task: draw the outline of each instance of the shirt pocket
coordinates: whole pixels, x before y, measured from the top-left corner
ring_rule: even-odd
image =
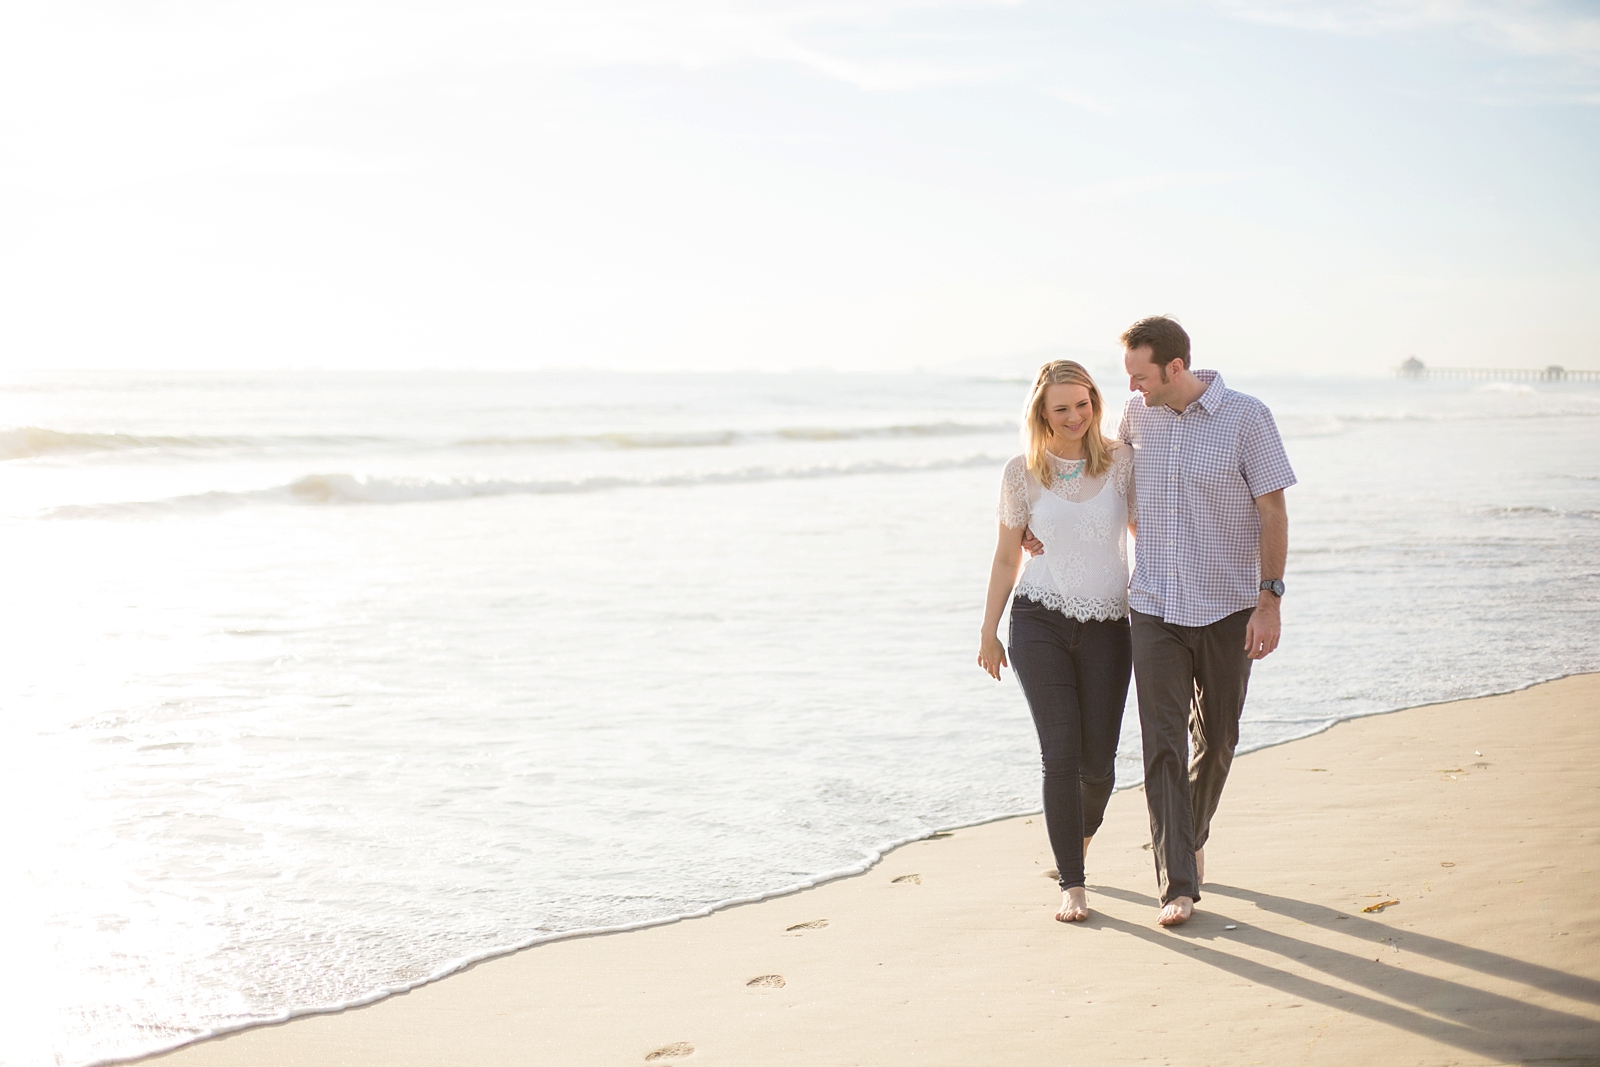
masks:
[[[1192,449],[1185,454],[1182,466],[1186,481],[1214,492],[1243,489],[1244,482],[1239,466],[1239,458],[1235,450],[1229,447]]]

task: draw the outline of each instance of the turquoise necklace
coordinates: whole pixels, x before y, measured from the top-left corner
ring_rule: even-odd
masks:
[[[1079,476],[1085,468],[1085,460],[1081,459],[1074,462],[1073,468],[1069,472],[1058,469],[1055,473],[1056,477],[1059,482],[1069,482]]]

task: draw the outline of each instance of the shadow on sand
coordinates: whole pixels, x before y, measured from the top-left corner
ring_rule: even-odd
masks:
[[[1600,1021],[1538,1005],[1459,981],[1435,977],[1394,965],[1407,952],[1504,981],[1516,982],[1578,1002],[1600,1005],[1600,984],[1590,979],[1391,926],[1315,904],[1210,882],[1204,888],[1210,904],[1222,896],[1353,940],[1350,952],[1268,930],[1209,907],[1200,909],[1187,924],[1169,929],[1134,924],[1096,912],[1089,921],[1196,959],[1242,979],[1311,1002],[1423,1036],[1480,1056],[1529,1064],[1600,1065]],[[1269,952],[1343,983],[1335,986],[1227,951],[1233,945]],[[1093,893],[1156,909],[1154,897],[1114,887],[1094,886]]]

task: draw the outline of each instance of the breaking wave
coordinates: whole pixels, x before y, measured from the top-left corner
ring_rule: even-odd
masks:
[[[965,468],[998,467],[1007,456],[977,454],[959,458],[913,463],[873,461],[793,467],[748,467],[739,469],[640,477],[603,476],[569,479],[424,479],[366,477],[346,473],[312,474],[280,486],[249,491],[215,491],[154,500],[59,506],[43,512],[41,518],[58,519],[133,518],[225,510],[256,504],[327,505],[394,504],[457,500],[512,495],[541,495],[598,492],[640,488],[664,488],[846,477],[880,474],[908,474]]]
[[[1585,418],[1600,417],[1600,403],[1586,405],[1578,404],[1555,405],[1537,410],[1497,412],[1490,416],[1475,411],[1446,411],[1400,410],[1385,412],[1303,414],[1295,412],[1274,412],[1274,417],[1284,438],[1322,437],[1338,435],[1355,426],[1395,423],[1442,423],[1472,421],[1483,421],[1487,418],[1521,420],[1572,417]]]
[[[1016,433],[1015,421],[944,421],[871,426],[801,426],[772,429],[717,429],[674,431],[628,431],[432,438],[350,434],[260,435],[170,435],[111,432],[77,432],[30,426],[0,429],[0,462],[109,453],[204,457],[207,453],[291,452],[296,450],[377,448],[513,452],[517,450],[550,451],[589,451],[717,448],[744,445],[958,437]],[[1390,411],[1302,413],[1282,410],[1275,417],[1285,438],[1334,436],[1361,425],[1402,422],[1452,422],[1484,419],[1482,412],[1442,410],[1405,409]],[[1600,398],[1565,396],[1535,410],[1495,412],[1492,418],[1537,419],[1556,417],[1600,417]]]
[[[1600,519],[1600,509],[1585,508],[1575,509],[1565,509],[1547,506],[1529,505],[1515,505],[1513,506],[1491,506],[1480,509],[1479,514],[1493,518],[1513,518],[1524,517]]]
[[[1015,432],[1015,423],[944,421],[883,426],[795,427],[772,430],[716,430],[677,432],[617,432],[478,437],[453,440],[436,440],[365,435],[157,435],[114,432],[76,432],[29,426],[0,430],[0,461],[113,452],[130,453],[203,453],[217,451],[266,451],[319,447],[348,448],[375,445],[406,447],[481,449],[659,449],[711,447],[774,442],[818,442],[875,439],[952,437]]]
[[[969,423],[943,421],[932,423],[845,427],[796,427],[765,431],[721,430],[658,433],[644,432],[472,438],[456,442],[457,446],[470,448],[517,447],[628,449],[650,449],[728,446],[732,445],[789,441],[810,442],[876,439],[949,437],[1015,432],[1017,428],[1014,422]]]
[[[0,429],[0,461],[112,452],[186,453],[371,444],[380,438],[344,435],[257,436],[245,435],[159,435],[112,432],[72,432],[33,426]]]

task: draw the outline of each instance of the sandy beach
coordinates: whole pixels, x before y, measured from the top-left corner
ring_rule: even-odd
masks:
[[[869,873],[777,899],[659,928],[548,944],[493,961],[373,1006],[228,1035],[149,1060],[177,1067],[694,1063],[751,1065],[1057,1063],[1272,1064],[1600,1063],[1600,675],[1583,675],[1515,693],[1355,720],[1311,738],[1239,757],[1214,829],[1202,902],[1188,925],[1158,929],[1144,799],[1137,789],[1117,794],[1089,858],[1091,921],[1068,927],[1050,919],[1059,899],[1040,818],[1016,818],[947,834],[897,850]]]

